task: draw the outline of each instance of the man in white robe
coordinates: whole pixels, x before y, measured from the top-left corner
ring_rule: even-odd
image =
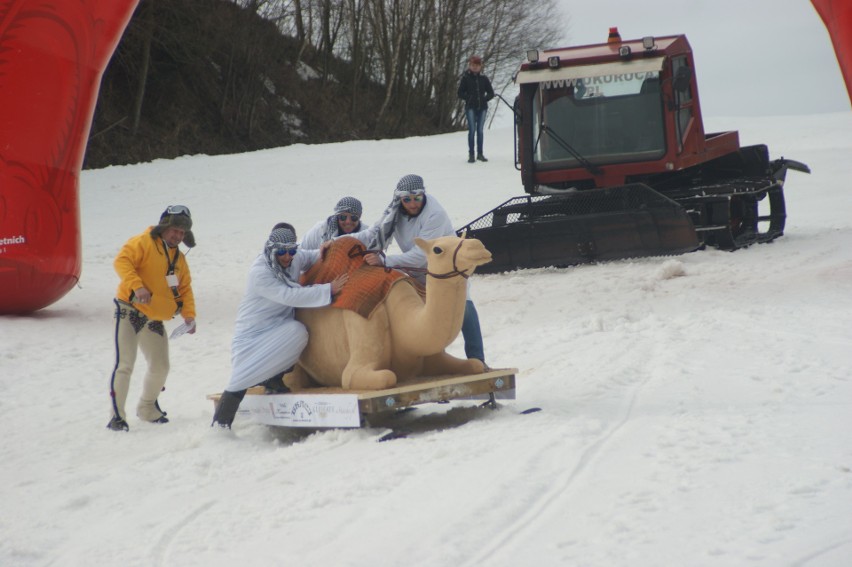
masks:
[[[302,287],[298,282],[300,274],[308,269],[320,258],[321,250],[305,250],[298,247],[293,227],[283,223],[270,234],[263,251],[250,267],[246,292],[239,307],[232,344],[232,375],[215,409],[213,423],[226,428],[230,428],[237,410],[248,388],[278,377],[295,364],[308,341],[308,333],[303,324],[295,320],[295,309],[328,306],[349,278],[345,273],[329,283]]]
[[[362,203],[350,195],[339,200],[335,207],[332,215],[314,225],[303,237],[300,245],[302,249],[319,249],[323,243],[331,240],[339,236],[344,236],[361,231]]]
[[[357,238],[370,250],[387,250],[394,238],[403,253],[381,256],[375,253],[365,255],[365,262],[375,266],[382,265],[403,270],[413,268],[412,275],[425,285],[427,261],[426,254],[414,243],[415,236],[427,240],[455,234],[449,215],[432,194],[427,195],[422,177],[412,174],[401,177],[395,189],[393,196],[381,219],[369,229],[349,235]],[[468,280],[468,293],[462,327],[466,357],[485,361],[483,340],[477,311],[470,297],[470,280]]]

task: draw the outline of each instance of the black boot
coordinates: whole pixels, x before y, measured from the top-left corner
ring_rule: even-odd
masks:
[[[242,400],[246,394],[246,390],[242,390],[237,392],[232,392],[225,390],[222,394],[216,406],[211,427],[217,423],[220,427],[230,429],[236,413]]]
[[[167,415],[167,412],[163,410],[162,409],[159,405],[157,400],[155,400],[155,408],[162,413],[163,417]],[[165,391],[165,387],[163,387],[161,391]]]
[[[477,157],[478,162],[479,161],[486,162],[489,160],[481,153],[479,153]]]
[[[108,429],[115,431],[129,431],[129,426],[125,420],[115,415],[110,421],[107,426]]]
[[[259,384],[266,389],[266,393],[271,394],[281,394],[288,393],[291,391],[283,382],[283,376],[293,370],[293,366],[280,373],[275,375]]]
[[[470,152],[469,155],[468,163],[475,163],[475,158],[473,152]]]

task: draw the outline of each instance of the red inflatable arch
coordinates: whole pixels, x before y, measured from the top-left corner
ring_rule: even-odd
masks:
[[[79,202],[79,177],[95,104],[102,74],[139,0],[7,0],[0,3],[0,314],[27,313],[50,305],[65,295],[79,279],[81,268],[81,248]]]
[[[812,0],[813,5],[823,21],[829,33],[845,83],[850,102],[852,102],[852,0]]]

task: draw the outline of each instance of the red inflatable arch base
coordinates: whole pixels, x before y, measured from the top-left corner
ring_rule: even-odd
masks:
[[[0,314],[28,313],[50,305],[66,294],[78,280],[81,272],[81,248],[79,202],[79,177],[101,76],[139,0],[12,0],[0,3]]]

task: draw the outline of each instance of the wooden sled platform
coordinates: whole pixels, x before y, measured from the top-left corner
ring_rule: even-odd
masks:
[[[394,411],[420,404],[463,399],[488,399],[493,403],[495,396],[505,399],[514,399],[516,368],[491,369],[481,374],[424,377],[412,380],[393,388],[381,390],[345,390],[341,388],[313,388],[285,394],[267,394],[264,387],[249,388],[237,415],[247,415],[256,421],[269,425],[289,427],[324,428],[361,427],[363,417],[381,412]],[[206,396],[215,403],[219,400],[220,393]]]

